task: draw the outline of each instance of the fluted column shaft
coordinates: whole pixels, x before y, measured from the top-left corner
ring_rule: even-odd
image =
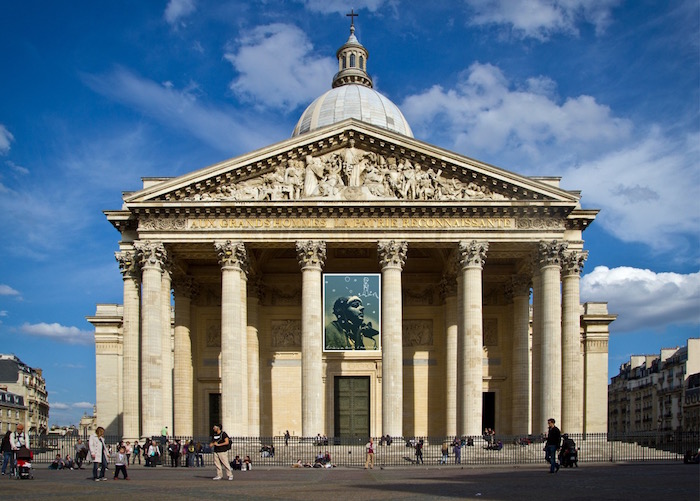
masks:
[[[532,333],[532,358],[531,381],[532,395],[531,408],[532,416],[531,420],[532,432],[536,434],[546,432],[547,428],[546,421],[547,418],[540,415],[541,411],[541,395],[540,374],[542,362],[541,357],[542,333],[542,282],[538,259],[534,258],[533,269],[534,270],[532,291],[533,295],[532,304],[533,304]]]
[[[440,284],[441,294],[444,301],[445,337],[445,436],[457,436],[457,409],[458,361],[458,332],[459,316],[456,253],[453,253],[448,265],[448,268]]]
[[[259,374],[260,370],[259,365],[259,320],[258,316],[259,300],[259,285],[256,283],[248,283],[247,309],[248,367],[248,409],[249,432],[250,436],[260,436],[260,379]]]
[[[483,266],[489,243],[485,242],[470,241],[472,242],[460,242],[459,247],[462,281],[462,316],[460,320],[459,363],[461,421],[458,429],[459,435],[477,436],[481,434],[483,399],[483,326],[482,277]]]
[[[152,436],[159,435],[164,422],[163,409],[163,389],[162,348],[163,341],[162,328],[162,268],[166,259],[166,252],[162,243],[145,241],[136,243],[135,246],[140,253],[142,270],[142,297],[141,320],[142,328],[141,351],[141,420],[142,428],[140,433],[144,436]]]
[[[583,417],[584,413],[583,404],[583,358],[581,350],[580,313],[580,276],[587,253],[574,251],[564,254],[562,273],[562,404],[561,429],[569,433],[576,433],[583,432]]]
[[[250,436],[249,425],[249,387],[248,383],[249,373],[248,361],[250,356],[248,348],[247,292],[247,274],[248,268],[246,265],[241,271],[240,276],[241,280],[240,301],[241,314],[240,339],[241,344],[240,347],[241,352],[240,359],[241,366],[240,371],[241,377],[238,383],[241,387],[242,405],[238,413],[238,417],[241,421],[242,433],[246,436]]]
[[[244,355],[241,350],[243,338],[241,312],[241,289],[242,285],[241,274],[246,258],[245,245],[241,242],[232,242],[227,240],[215,242],[215,246],[221,267],[222,290],[221,311],[221,413],[223,429],[231,436],[243,436],[247,434],[247,427],[241,421],[238,414],[243,405],[243,389],[240,383],[241,377],[241,360]]]
[[[529,277],[518,275],[511,280],[511,289],[513,304],[512,367],[511,371],[512,389],[512,401],[511,405],[512,419],[511,425],[513,434],[525,435],[530,433],[530,363],[529,340]]]
[[[323,351],[322,340],[323,327],[322,322],[322,269],[326,255],[326,246],[324,241],[300,241],[296,243],[296,248],[302,273],[302,340],[302,436],[310,437],[326,433],[323,415],[323,379],[322,356]]]
[[[402,270],[405,263],[407,248],[407,242],[392,241],[378,241],[378,252],[381,268],[381,282],[382,367],[382,434],[388,434],[392,436],[403,436],[403,368],[402,335]]]
[[[132,441],[140,437],[140,425],[139,360],[139,330],[140,301],[136,257],[134,251],[115,252],[116,257],[123,275],[124,286],[123,295],[123,355],[122,378],[123,389],[122,404],[122,438]]]
[[[558,423],[561,416],[561,365],[562,361],[561,340],[561,284],[560,280],[561,268],[561,257],[566,245],[555,241],[550,243],[540,242],[540,255],[542,290],[542,327],[540,381],[541,390],[540,411],[540,417],[544,419],[555,418]]]
[[[162,304],[162,356],[163,390],[162,402],[163,408],[163,425],[168,427],[171,435],[173,434],[173,345],[171,295],[172,283],[170,263],[166,262],[164,266],[161,283],[162,290],[161,294]]]
[[[173,394],[174,418],[173,435],[184,436],[193,436],[193,371],[191,329],[191,299],[197,292],[197,288],[191,277],[178,277],[174,282],[175,325],[174,330],[174,375]]]

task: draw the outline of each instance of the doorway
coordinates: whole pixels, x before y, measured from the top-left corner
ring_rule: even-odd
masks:
[[[483,404],[482,407],[482,430],[486,428],[495,429],[495,392],[483,392],[482,395]]]
[[[370,437],[370,376],[336,376],[334,380],[334,437]]]
[[[214,425],[221,425],[221,393],[209,393],[209,430],[211,430]]]

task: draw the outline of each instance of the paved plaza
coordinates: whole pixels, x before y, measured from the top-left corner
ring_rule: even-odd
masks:
[[[547,465],[488,467],[416,467],[373,469],[339,467],[332,469],[257,468],[247,472],[235,472],[234,481],[213,481],[214,468],[146,468],[135,466],[129,469],[130,481],[112,480],[113,470],[107,471],[108,481],[94,482],[91,478],[91,469],[58,471],[48,470],[45,464],[37,465],[34,480],[16,480],[2,476],[0,490],[3,499],[20,499],[24,500],[69,498],[74,499],[229,499],[350,500],[459,499],[490,500],[608,500],[651,499],[679,501],[700,499],[700,471],[697,465],[666,462],[662,463],[585,464],[577,469],[560,470],[558,474],[549,474]]]

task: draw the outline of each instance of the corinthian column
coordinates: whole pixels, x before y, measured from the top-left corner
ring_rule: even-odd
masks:
[[[172,284],[172,264],[169,259],[164,263],[161,284],[162,290],[161,294],[162,302],[162,360],[163,382],[163,425],[167,426],[172,435],[173,425],[173,347],[172,318],[171,296]]]
[[[583,379],[583,356],[581,350],[580,315],[580,276],[588,252],[571,251],[564,254],[562,273],[562,404],[561,429],[569,433],[583,432]]]
[[[477,436],[481,434],[483,398],[483,361],[482,274],[488,243],[475,241],[468,242],[464,241],[459,243],[459,253],[462,278],[461,282],[462,290],[460,294],[462,301],[460,329],[459,357],[460,407],[460,421],[458,430],[460,435]]]
[[[164,245],[159,242],[144,241],[135,242],[134,246],[140,254],[142,273],[142,299],[141,318],[142,328],[141,351],[141,389],[142,393],[141,410],[142,435],[147,436],[159,435],[164,423],[163,406],[163,370],[162,349],[163,345],[162,284],[162,274],[167,255]]]
[[[241,294],[242,286],[241,273],[247,259],[246,249],[242,242],[234,242],[227,240],[214,243],[221,268],[222,288],[221,311],[221,412],[223,429],[231,436],[243,436],[247,434],[247,424],[242,422],[239,418],[238,413],[244,403],[243,388],[240,383],[241,379],[242,358],[245,354],[241,350],[245,331],[242,331],[241,304]]]
[[[123,386],[122,407],[122,433],[124,440],[132,441],[140,437],[139,423],[140,419],[139,412],[140,405],[139,397],[139,290],[138,270],[134,251],[123,251],[114,253],[124,280],[123,319],[123,353],[122,382]]]
[[[322,343],[322,281],[321,274],[326,256],[326,245],[324,241],[309,241],[296,241],[296,249],[302,273],[302,309],[301,320],[302,330],[301,334],[302,356],[302,436],[310,437],[325,433],[323,414],[323,382],[322,359],[323,348]]]
[[[457,436],[457,399],[458,377],[458,333],[459,315],[456,254],[453,253],[444,276],[440,284],[441,295],[444,301],[445,331],[445,436]]]
[[[513,434],[520,435],[526,435],[530,433],[530,362],[529,339],[529,300],[530,278],[524,275],[518,275],[511,278],[507,292],[513,301],[513,326],[511,379],[512,383],[512,420],[511,425]]]
[[[186,436],[193,436],[193,372],[191,330],[191,300],[198,294],[198,288],[191,276],[177,276],[173,282],[175,313],[174,342],[174,368],[173,375],[174,385],[173,390],[174,420],[173,435]]]
[[[542,312],[540,356],[540,419],[545,420],[551,418],[560,419],[561,407],[561,368],[562,364],[561,337],[561,290],[560,277],[562,255],[568,244],[556,241],[539,243],[539,256],[542,292]]]
[[[391,241],[378,241],[378,254],[381,266],[382,290],[381,298],[382,350],[382,434],[388,434],[392,436],[403,436],[403,369],[402,346],[402,293],[401,276],[407,253],[407,242]]]

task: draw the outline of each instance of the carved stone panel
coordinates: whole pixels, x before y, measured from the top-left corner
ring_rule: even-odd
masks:
[[[206,346],[209,347],[221,347],[221,325],[220,320],[216,319],[208,319],[206,322],[205,332]]]
[[[483,321],[483,343],[484,347],[494,347],[498,346],[498,318],[485,318]]]
[[[428,319],[426,320],[404,320],[402,324],[403,328],[403,346],[414,347],[429,347],[433,346],[433,321]]]
[[[297,349],[301,349],[301,320],[273,320],[271,323],[271,344],[273,348]]]

